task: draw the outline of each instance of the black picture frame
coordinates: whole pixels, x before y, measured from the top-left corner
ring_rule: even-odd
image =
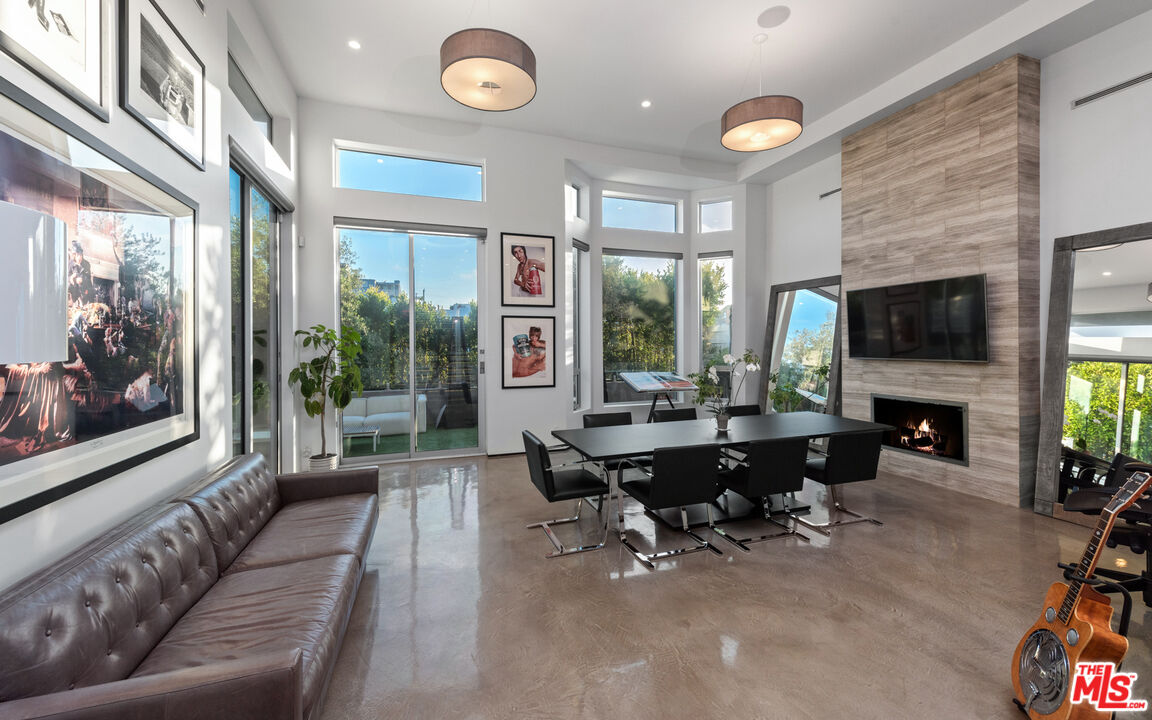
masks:
[[[182,338],[177,361],[181,366],[181,412],[160,420],[137,418],[107,433],[82,439],[78,431],[72,443],[60,443],[14,461],[11,457],[0,464],[0,525],[200,439],[199,408],[199,371],[196,282],[199,205],[152,173],[139,166],[4,78],[0,78],[0,118],[5,119],[0,138],[8,147],[7,160],[14,163],[12,149],[23,145],[22,154],[44,151],[27,141],[27,137],[50,138],[71,148],[79,142],[133,176],[128,189],[104,184],[105,179],[120,177],[125,173],[101,174],[116,167],[102,164],[95,171],[84,170],[80,193],[63,191],[70,200],[87,205],[118,199],[128,203],[121,212],[160,211],[168,213],[176,209],[169,241],[171,268],[179,268],[179,287],[181,318],[170,336]],[[10,168],[3,169],[9,180],[9,199],[25,203],[35,194],[19,196],[20,179]],[[0,431],[11,442],[14,432],[6,423]],[[46,172],[48,162],[31,164],[37,171]],[[62,151],[45,159],[67,157]],[[149,206],[159,199],[161,208]],[[11,389],[6,377],[6,392]]]
[[[43,3],[11,3],[18,8],[17,18],[7,25],[0,20],[0,49],[103,122],[109,122],[112,102],[113,24],[113,0],[82,0],[82,13],[72,19]],[[64,44],[52,42],[66,37]]]
[[[157,3],[153,0],[121,0],[120,31],[120,103],[122,108],[201,171],[205,170],[205,66]]]
[[[501,233],[501,305],[506,306],[517,306],[554,308],[557,277],[555,265],[555,236],[550,236],[515,233]],[[524,262],[520,262],[512,253],[516,247],[523,247],[527,255]],[[528,287],[537,287],[541,291],[537,294],[529,292]],[[520,265],[529,266],[525,274],[521,272]]]
[[[502,388],[507,389],[545,388],[556,387],[555,355],[549,353],[555,349],[555,318],[548,316],[502,316],[501,353]],[[532,346],[532,331],[537,327],[540,331],[538,342],[544,346]],[[532,371],[537,365],[540,369]]]

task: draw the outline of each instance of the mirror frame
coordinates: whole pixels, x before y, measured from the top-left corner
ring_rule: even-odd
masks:
[[[843,290],[840,275],[836,275],[801,281],[778,284],[771,287],[763,356],[764,365],[761,371],[759,401],[763,412],[768,413],[771,407],[769,403],[769,377],[771,373],[771,362],[780,297],[783,293],[800,290],[815,290],[830,285],[838,286],[834,336],[828,383],[830,401],[825,406],[825,414],[840,415],[842,411],[842,400],[840,384],[841,346],[841,323],[843,303]]]
[[[1152,223],[1145,223],[1057,238],[1054,243],[1051,285],[1042,386],[1040,428],[1033,508],[1036,513],[1052,516],[1059,493],[1059,448],[1061,444],[1065,395],[1064,388],[1068,357],[1068,338],[1070,329],[1075,263],[1075,251],[1152,239]]]

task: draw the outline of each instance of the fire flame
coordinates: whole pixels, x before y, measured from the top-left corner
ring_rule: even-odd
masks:
[[[923,419],[919,425],[916,429],[919,433],[930,434],[934,431],[927,419]]]

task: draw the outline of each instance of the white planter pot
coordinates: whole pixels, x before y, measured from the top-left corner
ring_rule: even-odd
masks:
[[[309,470],[314,471],[324,471],[337,469],[339,464],[339,455],[332,453],[325,456],[313,456],[309,458]]]

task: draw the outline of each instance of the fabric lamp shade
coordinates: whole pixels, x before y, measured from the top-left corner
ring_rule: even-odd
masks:
[[[728,149],[744,152],[753,152],[775,148],[791,142],[801,134],[803,119],[803,103],[792,96],[772,95],[753,98],[734,105],[725,112],[722,118],[721,144]]]
[[[524,42],[512,35],[498,30],[479,28],[458,31],[444,40],[440,49],[442,87],[449,96],[466,106],[487,111],[506,111],[522,107],[532,100],[536,92],[536,61],[534,53]]]
[[[66,224],[54,217],[0,200],[0,252],[5,260],[0,265],[0,351],[0,364],[10,364],[67,361],[67,279]]]

